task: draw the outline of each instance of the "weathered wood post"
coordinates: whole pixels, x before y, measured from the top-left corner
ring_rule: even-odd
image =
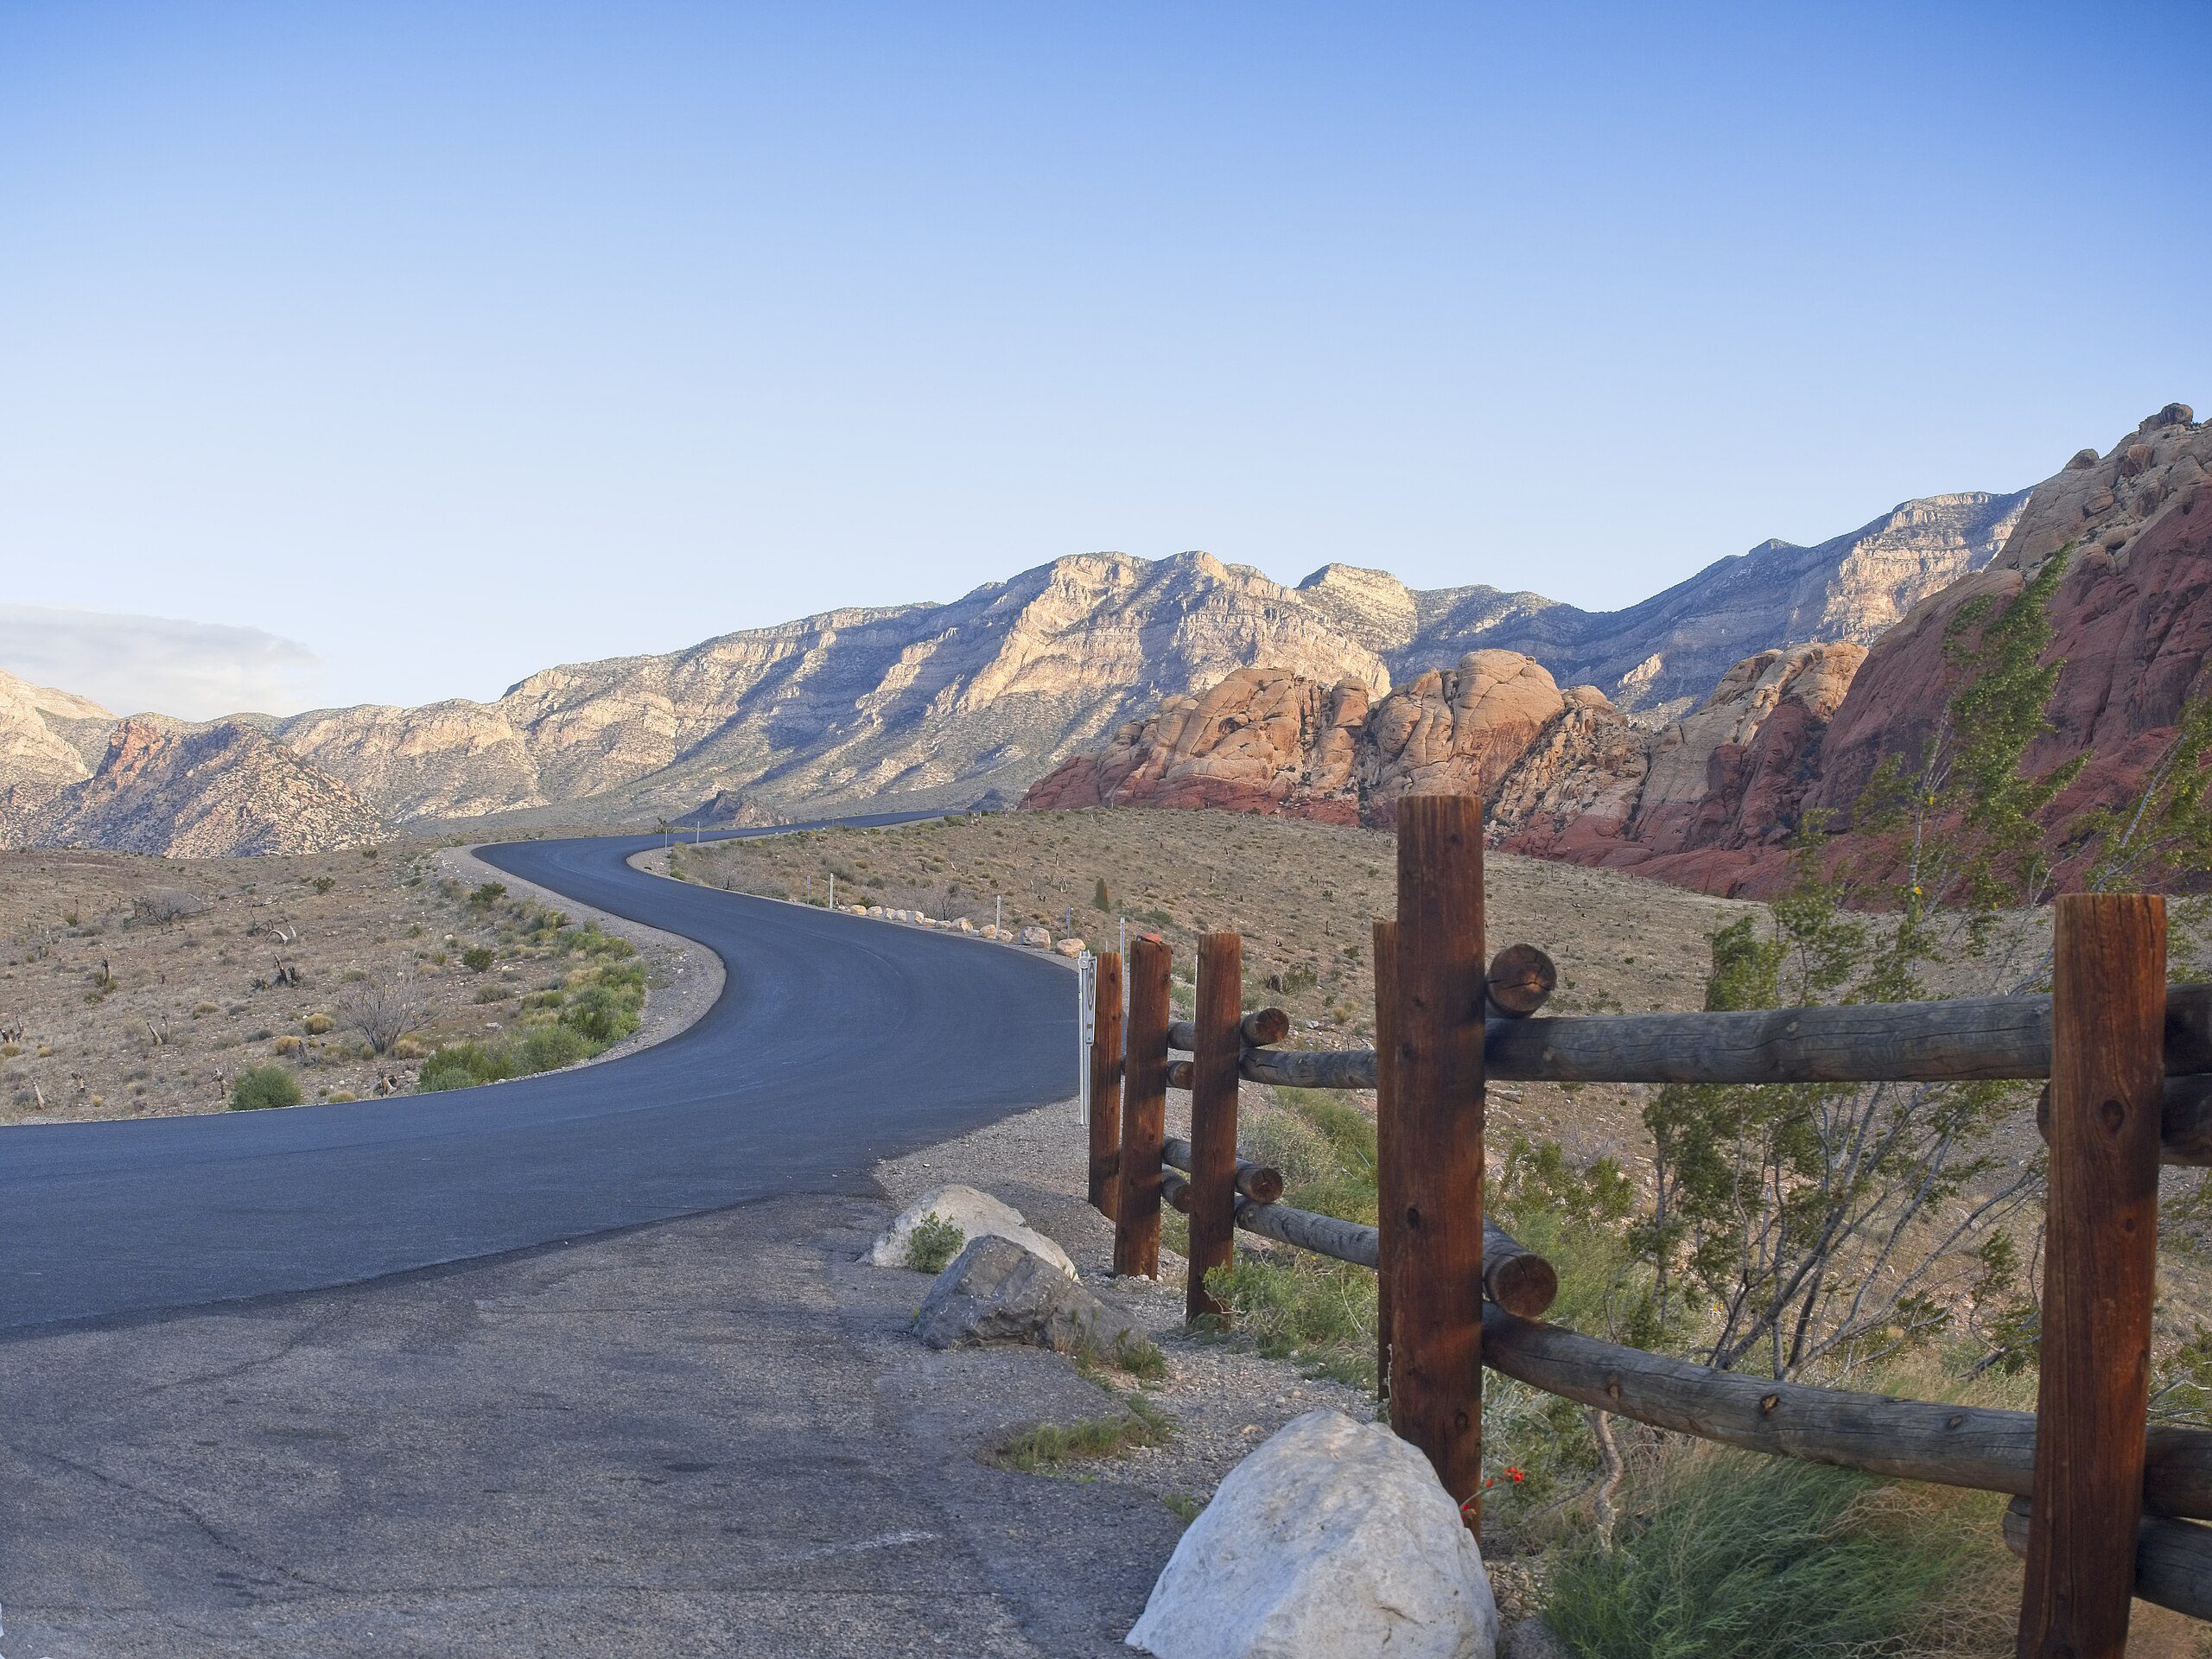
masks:
[[[1090,1077],[1088,1189],[1089,1202],[1110,1220],[1118,1217],[1117,1192],[1122,1128],[1122,1084],[1123,1071],[1122,958],[1116,953],[1102,953],[1096,957],[1093,1036],[1090,1058]]]
[[[1470,795],[1410,795],[1398,802],[1398,933],[1393,1164],[1399,1174],[1393,1259],[1392,1423],[1395,1429],[1427,1454],[1472,1529],[1479,1532],[1482,1397],[1480,1295],[1483,1265],[1485,984],[1482,804]]]
[[[1160,1168],[1164,1142],[1167,1028],[1171,1016],[1169,982],[1172,954],[1168,946],[1156,938],[1141,938],[1132,944],[1128,966],[1128,1001],[1114,1270],[1121,1275],[1157,1276],[1161,1204]]]
[[[1389,1401],[1396,1217],[1404,1203],[1403,1179],[1394,1160],[1397,1144],[1395,1076],[1398,928],[1395,921],[1376,920],[1372,929],[1372,958],[1375,984],[1375,1036],[1376,1066],[1376,1148],[1378,1244],[1377,1276],[1377,1398]]]
[[[2059,897],[2056,910],[2047,1234],[2032,1512],[2018,1650],[2020,1659],[2119,1659],[2126,1649],[2143,1484],[2155,1257],[2165,1009],[2166,933],[2164,900],[2157,896],[2073,894]]]
[[[1186,1319],[1224,1315],[1226,1309],[1205,1287],[1205,1274],[1231,1263],[1233,1249],[1239,1071],[1243,1044],[1241,938],[1237,933],[1216,931],[1200,936],[1196,986],[1192,1094],[1189,1263],[1186,1281]]]

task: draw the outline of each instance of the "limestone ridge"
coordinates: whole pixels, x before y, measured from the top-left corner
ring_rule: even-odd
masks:
[[[1388,654],[1395,671],[1452,660],[1468,650],[1484,646],[1517,651],[1541,661],[1560,683],[1594,683],[1618,706],[1651,721],[1678,716],[1705,698],[1732,664],[1759,651],[1817,640],[1869,644],[1923,598],[1993,560],[2024,507],[2029,493],[1966,493],[1910,500],[1855,531],[1808,549],[1776,540],[1715,563],[1637,606],[1601,613],[1480,588],[1420,594],[1420,620],[1414,637]]]
[[[1155,562],[1108,553],[1062,557],[946,603],[847,609],[716,638],[682,651],[547,668],[487,703],[458,699],[414,708],[365,705],[226,722],[264,734],[370,812],[393,824],[518,813],[540,821],[632,823],[658,816],[741,821],[1014,799],[1066,757],[1096,748],[1128,723],[1256,666],[1326,689],[1328,710],[1299,690],[1300,718],[1339,732],[1315,782],[1271,784],[1284,810],[1344,810],[1329,768],[1349,764],[1349,732],[1402,681],[1438,680],[1427,692],[1392,704],[1376,735],[1384,754],[1350,783],[1351,798],[1387,804],[1414,780],[1464,776],[1501,783],[1507,737],[1488,730],[1490,697],[1522,725],[1564,685],[1594,684],[1581,723],[1598,723],[1596,707],[1647,723],[1693,705],[1745,651],[1785,645],[1822,628],[1863,636],[1961,569],[1985,563],[2020,498],[1963,494],[1909,503],[1860,531],[1809,550],[1774,543],[1718,564],[1630,610],[1599,614],[1487,586],[1415,591],[1382,571],[1329,564],[1292,588],[1196,551]],[[116,721],[95,706],[8,682],[0,687],[0,836],[21,842],[40,804],[101,766]],[[1545,690],[1516,668],[1492,688],[1465,660],[1510,650],[1541,666]],[[98,834],[107,819],[63,811],[71,833]],[[141,723],[184,734],[209,729],[144,715]],[[263,827],[240,826],[239,845],[266,839]],[[1261,722],[1279,735],[1282,709]]]
[[[229,721],[193,729],[136,718],[118,724],[97,769],[15,811],[12,838],[30,846],[94,846],[129,852],[186,857],[309,852],[365,844],[386,834],[379,817],[343,785],[246,723]]]

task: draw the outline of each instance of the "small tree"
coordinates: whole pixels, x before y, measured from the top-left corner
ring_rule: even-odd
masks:
[[[2044,1160],[1999,1159],[1992,1136],[2033,1096],[2021,1084],[1975,1082],[1942,1084],[1670,1085],[1655,1092],[1644,1116],[1655,1141],[1654,1204],[1638,1236],[1654,1267],[1661,1318],[1687,1294],[1709,1313],[1710,1363],[1727,1368],[1757,1357],[1779,1378],[1819,1362],[1849,1369],[1953,1330],[1962,1306],[1988,1363],[2023,1363],[2035,1332],[2015,1224],[2042,1194]],[[2006,913],[2047,902],[2065,868],[2094,888],[2110,888],[2201,868],[2212,847],[2201,763],[2212,741],[2212,709],[2186,709],[2173,742],[2128,807],[2085,814],[2054,836],[2049,810],[2084,761],[2030,775],[2024,756],[2051,728],[2047,712],[2063,664],[2044,660],[2052,637],[2046,608],[2065,568],[2062,552],[2001,607],[1986,600],[1961,608],[1946,640],[1956,688],[1916,766],[1893,756],[1878,769],[1855,810],[1855,851],[1846,858],[1816,817],[1801,825],[1797,881],[1764,925],[1746,917],[1715,934],[1706,1007],[1715,1011],[1823,1002],[1906,1002],[1927,998],[1939,970],[1949,992],[2018,993],[2048,984],[2049,945]],[[1874,920],[1847,907],[1866,899],[1889,899],[1895,908]]]

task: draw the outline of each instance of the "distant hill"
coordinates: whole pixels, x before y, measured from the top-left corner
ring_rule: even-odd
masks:
[[[1381,571],[1332,563],[1292,588],[1197,551],[1154,562],[1109,553],[1065,556],[947,602],[842,611],[718,637],[683,651],[547,668],[489,702],[454,700],[414,708],[365,705],[279,717],[241,715],[221,725],[264,734],[352,800],[321,792],[312,822],[351,836],[361,810],[394,825],[509,813],[602,823],[688,815],[713,801],[717,817],[779,818],[857,808],[922,808],[1015,798],[1062,760],[1096,747],[1165,700],[1199,695],[1241,669],[1264,668],[1327,684],[1355,683],[1373,699],[1475,651],[1512,650],[1537,661],[1558,685],[1594,684],[1621,714],[1656,721],[1698,700],[1747,652],[1817,639],[1868,640],[1919,599],[1993,557],[2024,498],[1972,493],[1910,501],[1862,529],[1810,549],[1769,542],[1623,612],[1595,613],[1484,586],[1417,591]],[[111,836],[115,815],[44,803],[99,768],[117,722],[96,706],[9,682],[0,685],[0,831],[15,839]],[[308,786],[303,777],[276,789],[265,753],[235,741],[219,752],[262,769],[265,784],[239,791],[240,808]],[[240,823],[237,845],[293,834]],[[210,730],[148,715],[141,726],[183,733]],[[204,784],[216,751],[189,768]]]

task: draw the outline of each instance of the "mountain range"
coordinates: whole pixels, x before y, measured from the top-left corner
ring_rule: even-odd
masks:
[[[1837,601],[1852,584],[1831,580],[1826,598],[1799,600],[1778,626],[1771,588],[1746,581],[1762,553],[1703,574],[1708,604],[1735,597],[1729,620],[1764,604],[1770,642],[1728,665],[1697,705],[1670,721],[1648,719],[1656,677],[1631,672],[1562,688],[1557,665],[1616,665],[1635,648],[1573,658],[1549,643],[1517,650],[1490,643],[1373,699],[1363,684],[1272,668],[1244,670],[1196,693],[1169,698],[1038,781],[1023,804],[1041,809],[1130,805],[1200,806],[1388,824],[1404,792],[1441,790],[1483,796],[1492,839],[1512,850],[1640,873],[1727,894],[1771,895],[1789,879],[1788,842],[1808,810],[1845,834],[1862,790],[1890,756],[1916,766],[1955,684],[1952,626],[1977,605],[2008,598],[2061,552],[2069,559],[2049,605],[2056,677],[2047,732],[2022,762],[2037,777],[2080,755],[2088,762],[2050,813],[2054,855],[2065,858],[2056,829],[2082,806],[2119,804],[2164,751],[2186,704],[2212,690],[2212,428],[2171,404],[2104,453],[2087,448],[2023,498],[1945,498],[1899,509],[1888,534],[1967,512],[2004,532],[2000,552],[1956,558],[1942,582],[1899,582],[1884,627]],[[1698,613],[1673,591],[1632,610],[1694,630]],[[1868,565],[1864,532],[1841,558],[1827,554],[1815,570]],[[1596,639],[1633,638],[1611,620]]]
[[[1558,684],[1593,686],[1624,720],[1654,729],[1691,709],[1745,656],[1815,640],[1868,644],[1930,594],[1992,563],[2027,502],[2026,493],[1944,494],[1906,502],[1857,530],[1809,548],[1770,540],[1624,610],[1600,613],[1487,585],[1419,591],[1380,570],[1331,563],[1293,588],[1197,551],[1154,561],[1103,552],[1062,557],[947,602],[847,609],[717,637],[683,651],[547,668],[486,703],[459,699],[410,708],[370,705],[190,723],[149,714],[122,721],[84,700],[0,676],[0,837],[12,844],[86,844],[197,855],[340,846],[400,827],[493,817],[575,823],[786,818],[836,810],[1008,804],[1069,758],[1092,751],[1169,700],[1199,696],[1242,670],[1261,668],[1382,699],[1478,652],[1512,652],[1535,662]]]

